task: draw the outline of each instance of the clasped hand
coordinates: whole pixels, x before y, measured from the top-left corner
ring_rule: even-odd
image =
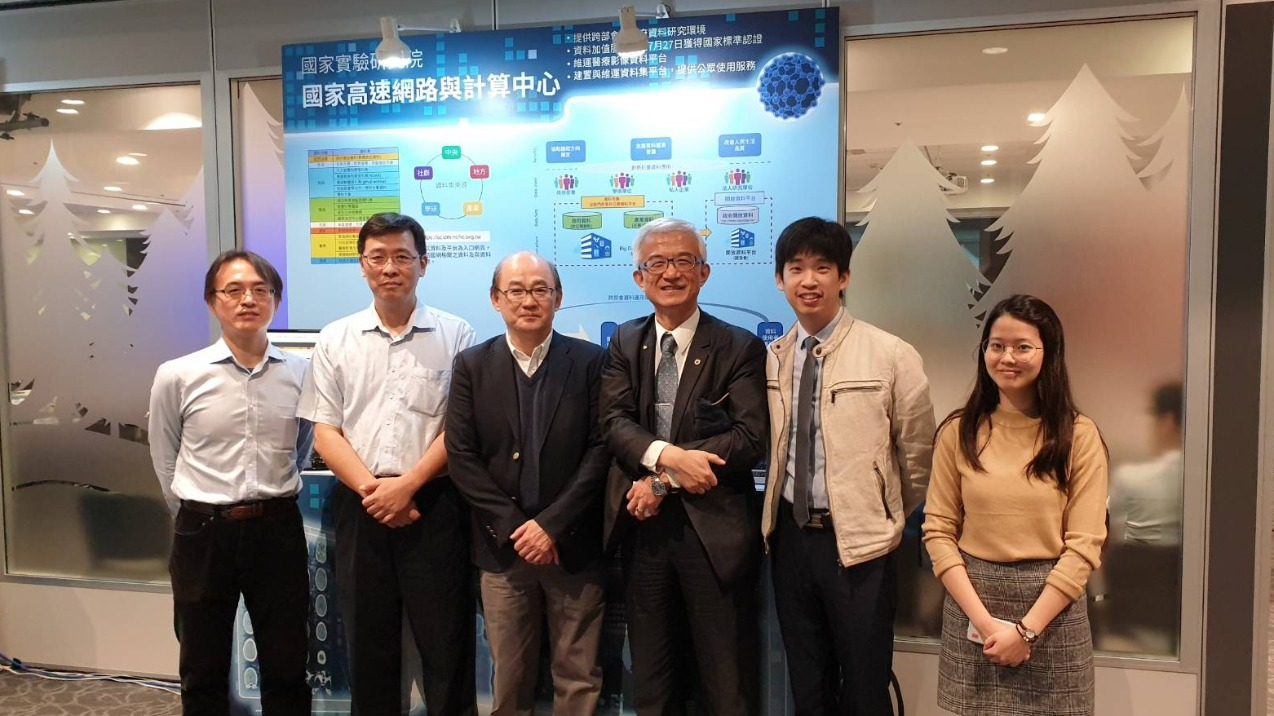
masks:
[[[1000,666],[1016,667],[1030,660],[1031,653],[1031,645],[1024,640],[1015,625],[1005,625],[997,623],[996,629],[987,636],[983,648],[984,655],[993,663]]]
[[[418,520],[421,516],[413,501],[415,489],[400,476],[383,477],[360,487],[363,508],[375,519],[392,528],[404,527]]]
[[[659,455],[659,466],[674,473],[679,486],[690,493],[703,494],[718,483],[712,466],[723,466],[727,462],[716,454],[701,450],[688,450],[669,444]]]

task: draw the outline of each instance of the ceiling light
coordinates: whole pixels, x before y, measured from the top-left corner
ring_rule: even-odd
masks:
[[[24,208],[18,210],[18,213],[24,215],[33,215],[35,212],[30,209]]]
[[[994,152],[999,150],[999,145],[989,144],[981,146],[980,150],[983,152]]]
[[[19,197],[25,196],[25,193],[20,190],[16,189],[10,189],[5,192],[10,196]]]
[[[382,39],[375,51],[376,61],[383,67],[391,69],[401,69],[407,67],[411,62],[411,49],[399,38],[399,27],[395,18],[391,17],[380,17]]]
[[[135,166],[140,164],[140,161],[135,157],[131,155],[122,155],[115,159],[116,163],[128,166]]]
[[[98,208],[97,213],[102,214],[110,214],[111,212],[110,210],[106,209],[99,209]]]
[[[145,157],[149,156],[145,153],[139,152],[131,152],[130,151],[129,156],[138,157]]]
[[[980,183],[985,184],[991,184],[995,183],[995,179],[991,177],[984,177],[980,179]]]
[[[199,118],[187,113],[174,112],[159,116],[145,127],[146,130],[165,130],[198,128],[202,127],[202,123]]]
[[[1032,124],[1036,124],[1044,121],[1047,115],[1045,113],[1037,112],[1032,113],[1028,114],[1027,121]]]
[[[68,115],[75,115],[79,114],[79,111],[73,108],[57,108],[55,111],[58,113]]]
[[[1001,55],[1008,52],[1008,48],[999,46],[985,47],[980,51],[984,54],[989,55]]]
[[[649,48],[649,41],[645,33],[636,27],[636,13],[633,6],[629,5],[620,6],[619,13],[620,30],[613,34],[613,41],[614,51],[620,56],[626,58],[641,57]]]
[[[997,164],[997,160],[993,159],[986,159],[979,162],[983,166],[993,166]]]
[[[148,209],[147,205],[143,204],[134,204],[130,207],[136,211],[147,211]]]
[[[109,192],[118,192],[122,191],[122,187],[116,186],[111,185],[109,186],[104,186],[103,189]]]
[[[80,106],[85,104],[84,100],[76,99],[62,99],[60,103],[67,105]]]

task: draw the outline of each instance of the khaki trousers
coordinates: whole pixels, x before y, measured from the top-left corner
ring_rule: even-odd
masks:
[[[553,715],[558,716],[592,716],[599,700],[602,678],[598,655],[604,615],[604,564],[600,562],[575,574],[568,573],[559,565],[534,566],[520,559],[505,572],[481,572],[480,583],[487,638],[494,664],[493,716],[531,716],[534,712],[534,692],[538,675],[542,624],[547,621],[551,651],[551,668],[554,691]]]

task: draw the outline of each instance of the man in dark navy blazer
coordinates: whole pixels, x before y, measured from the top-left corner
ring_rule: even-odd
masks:
[[[626,588],[625,596],[636,689],[637,716],[658,716],[684,713],[687,671],[698,671],[703,706],[715,716],[742,716],[759,712],[759,652],[757,578],[760,554],[759,503],[751,470],[764,455],[768,437],[764,346],[755,335],[701,312],[697,295],[709,276],[705,243],[692,223],[668,218],[645,224],[634,241],[635,281],[653,305],[653,315],[622,324],[611,339],[602,380],[602,421],[613,458],[605,509],[608,546],[622,548]]]
[[[598,424],[599,377],[605,355],[600,346],[553,332],[552,319],[562,300],[561,280],[554,264],[530,252],[509,255],[497,266],[490,291],[491,304],[504,318],[508,332],[467,349],[457,357],[452,376],[445,438],[452,481],[472,506],[473,559],[478,568],[487,634],[494,663],[493,714],[531,715],[539,664],[541,623],[547,618],[552,654],[555,714],[593,714],[600,696],[601,672],[597,657],[603,623],[602,498],[609,461]]]

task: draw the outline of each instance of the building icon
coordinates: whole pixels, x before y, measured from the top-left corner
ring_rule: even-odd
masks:
[[[755,246],[755,233],[741,228],[733,230],[730,234],[730,244],[731,248],[747,248]]]
[[[580,242],[580,254],[582,259],[604,259],[612,257],[612,241],[595,233],[589,233],[583,237]]]

